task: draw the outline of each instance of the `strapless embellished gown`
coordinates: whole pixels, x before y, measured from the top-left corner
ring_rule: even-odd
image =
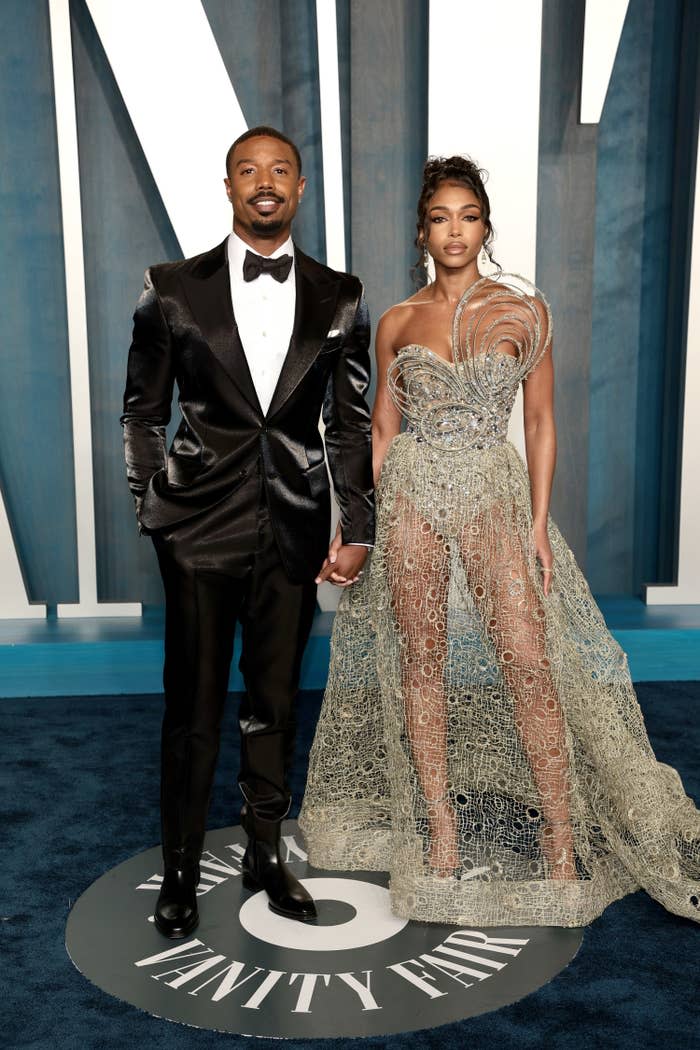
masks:
[[[376,545],[361,582],[344,591],[334,624],[328,682],[313,749],[300,821],[312,864],[325,869],[389,871],[392,908],[401,917],[454,924],[579,926],[592,921],[610,902],[642,887],[671,911],[700,922],[700,816],[673,769],[655,760],[631,682],[625,656],[610,634],[571,552],[553,521],[548,524],[555,568],[550,595],[545,597],[533,544],[529,480],[523,461],[505,434],[518,387],[548,349],[550,309],[533,288],[505,279],[480,281],[464,295],[454,319],[452,363],[417,345],[404,346],[389,369],[389,387],[408,424],[388,449],[379,483]]]

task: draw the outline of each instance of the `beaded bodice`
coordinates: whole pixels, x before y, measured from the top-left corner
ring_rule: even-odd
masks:
[[[409,434],[442,450],[457,451],[486,448],[506,441],[508,425],[519,384],[533,369],[549,345],[551,336],[551,317],[548,306],[538,291],[522,278],[500,275],[479,280],[464,293],[455,312],[452,334],[452,361],[447,360],[421,344],[409,344],[400,349],[388,369],[387,380],[392,399],[407,421]]]
[[[488,357],[483,354],[474,369],[482,374],[483,383],[488,389],[487,397],[477,396],[459,366],[439,356],[426,347],[412,343],[400,350],[389,370],[389,384],[393,399],[407,420],[407,432],[422,440],[446,450],[456,450],[486,448],[506,440],[508,424],[519,382],[516,358],[503,352]]]

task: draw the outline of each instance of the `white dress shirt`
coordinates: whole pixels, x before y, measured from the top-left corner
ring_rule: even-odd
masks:
[[[294,260],[286,281],[279,282],[269,274],[262,274],[253,281],[245,282],[243,278],[243,265],[246,252],[253,249],[233,232],[228,237],[227,249],[232,303],[240,338],[261,408],[267,413],[289,346],[293,331],[296,302],[295,266]],[[268,257],[273,258],[288,254],[294,259],[294,247],[291,237]],[[351,544],[370,548],[371,544]]]
[[[243,278],[243,265],[246,252],[254,250],[233,232],[229,236],[227,248],[232,304],[240,338],[254,385],[263,413],[267,413],[292,338],[296,301],[295,267],[293,263],[285,282],[278,282],[272,275],[263,273],[253,281],[245,282]],[[287,254],[294,258],[294,243],[290,238],[273,252],[269,258],[275,258]]]

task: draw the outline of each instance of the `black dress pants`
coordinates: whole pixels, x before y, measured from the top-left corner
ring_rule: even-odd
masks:
[[[251,489],[250,507],[242,512],[239,495],[235,517],[224,502],[202,525],[153,536],[166,595],[165,659],[164,672],[165,710],[162,731],[161,793],[162,837],[165,865],[182,866],[197,862],[203,843],[237,622],[242,627],[242,652],[240,664],[246,691],[240,708],[241,756],[239,785],[253,815],[270,820],[282,819],[288,811],[291,797],[286,776],[294,746],[294,703],[298,688],[301,661],[317,604],[314,580],[300,584],[290,582],[281,563],[261,485]]]

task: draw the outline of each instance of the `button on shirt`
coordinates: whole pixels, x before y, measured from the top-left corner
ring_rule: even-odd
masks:
[[[291,340],[294,322],[296,299],[295,268],[293,264],[287,279],[281,283],[269,274],[262,274],[253,281],[245,282],[243,278],[243,264],[246,252],[253,249],[232,232],[229,237],[227,246],[232,304],[240,338],[260,405],[264,413],[268,411]],[[293,242],[290,238],[270,255],[271,259],[286,254],[294,256]]]

